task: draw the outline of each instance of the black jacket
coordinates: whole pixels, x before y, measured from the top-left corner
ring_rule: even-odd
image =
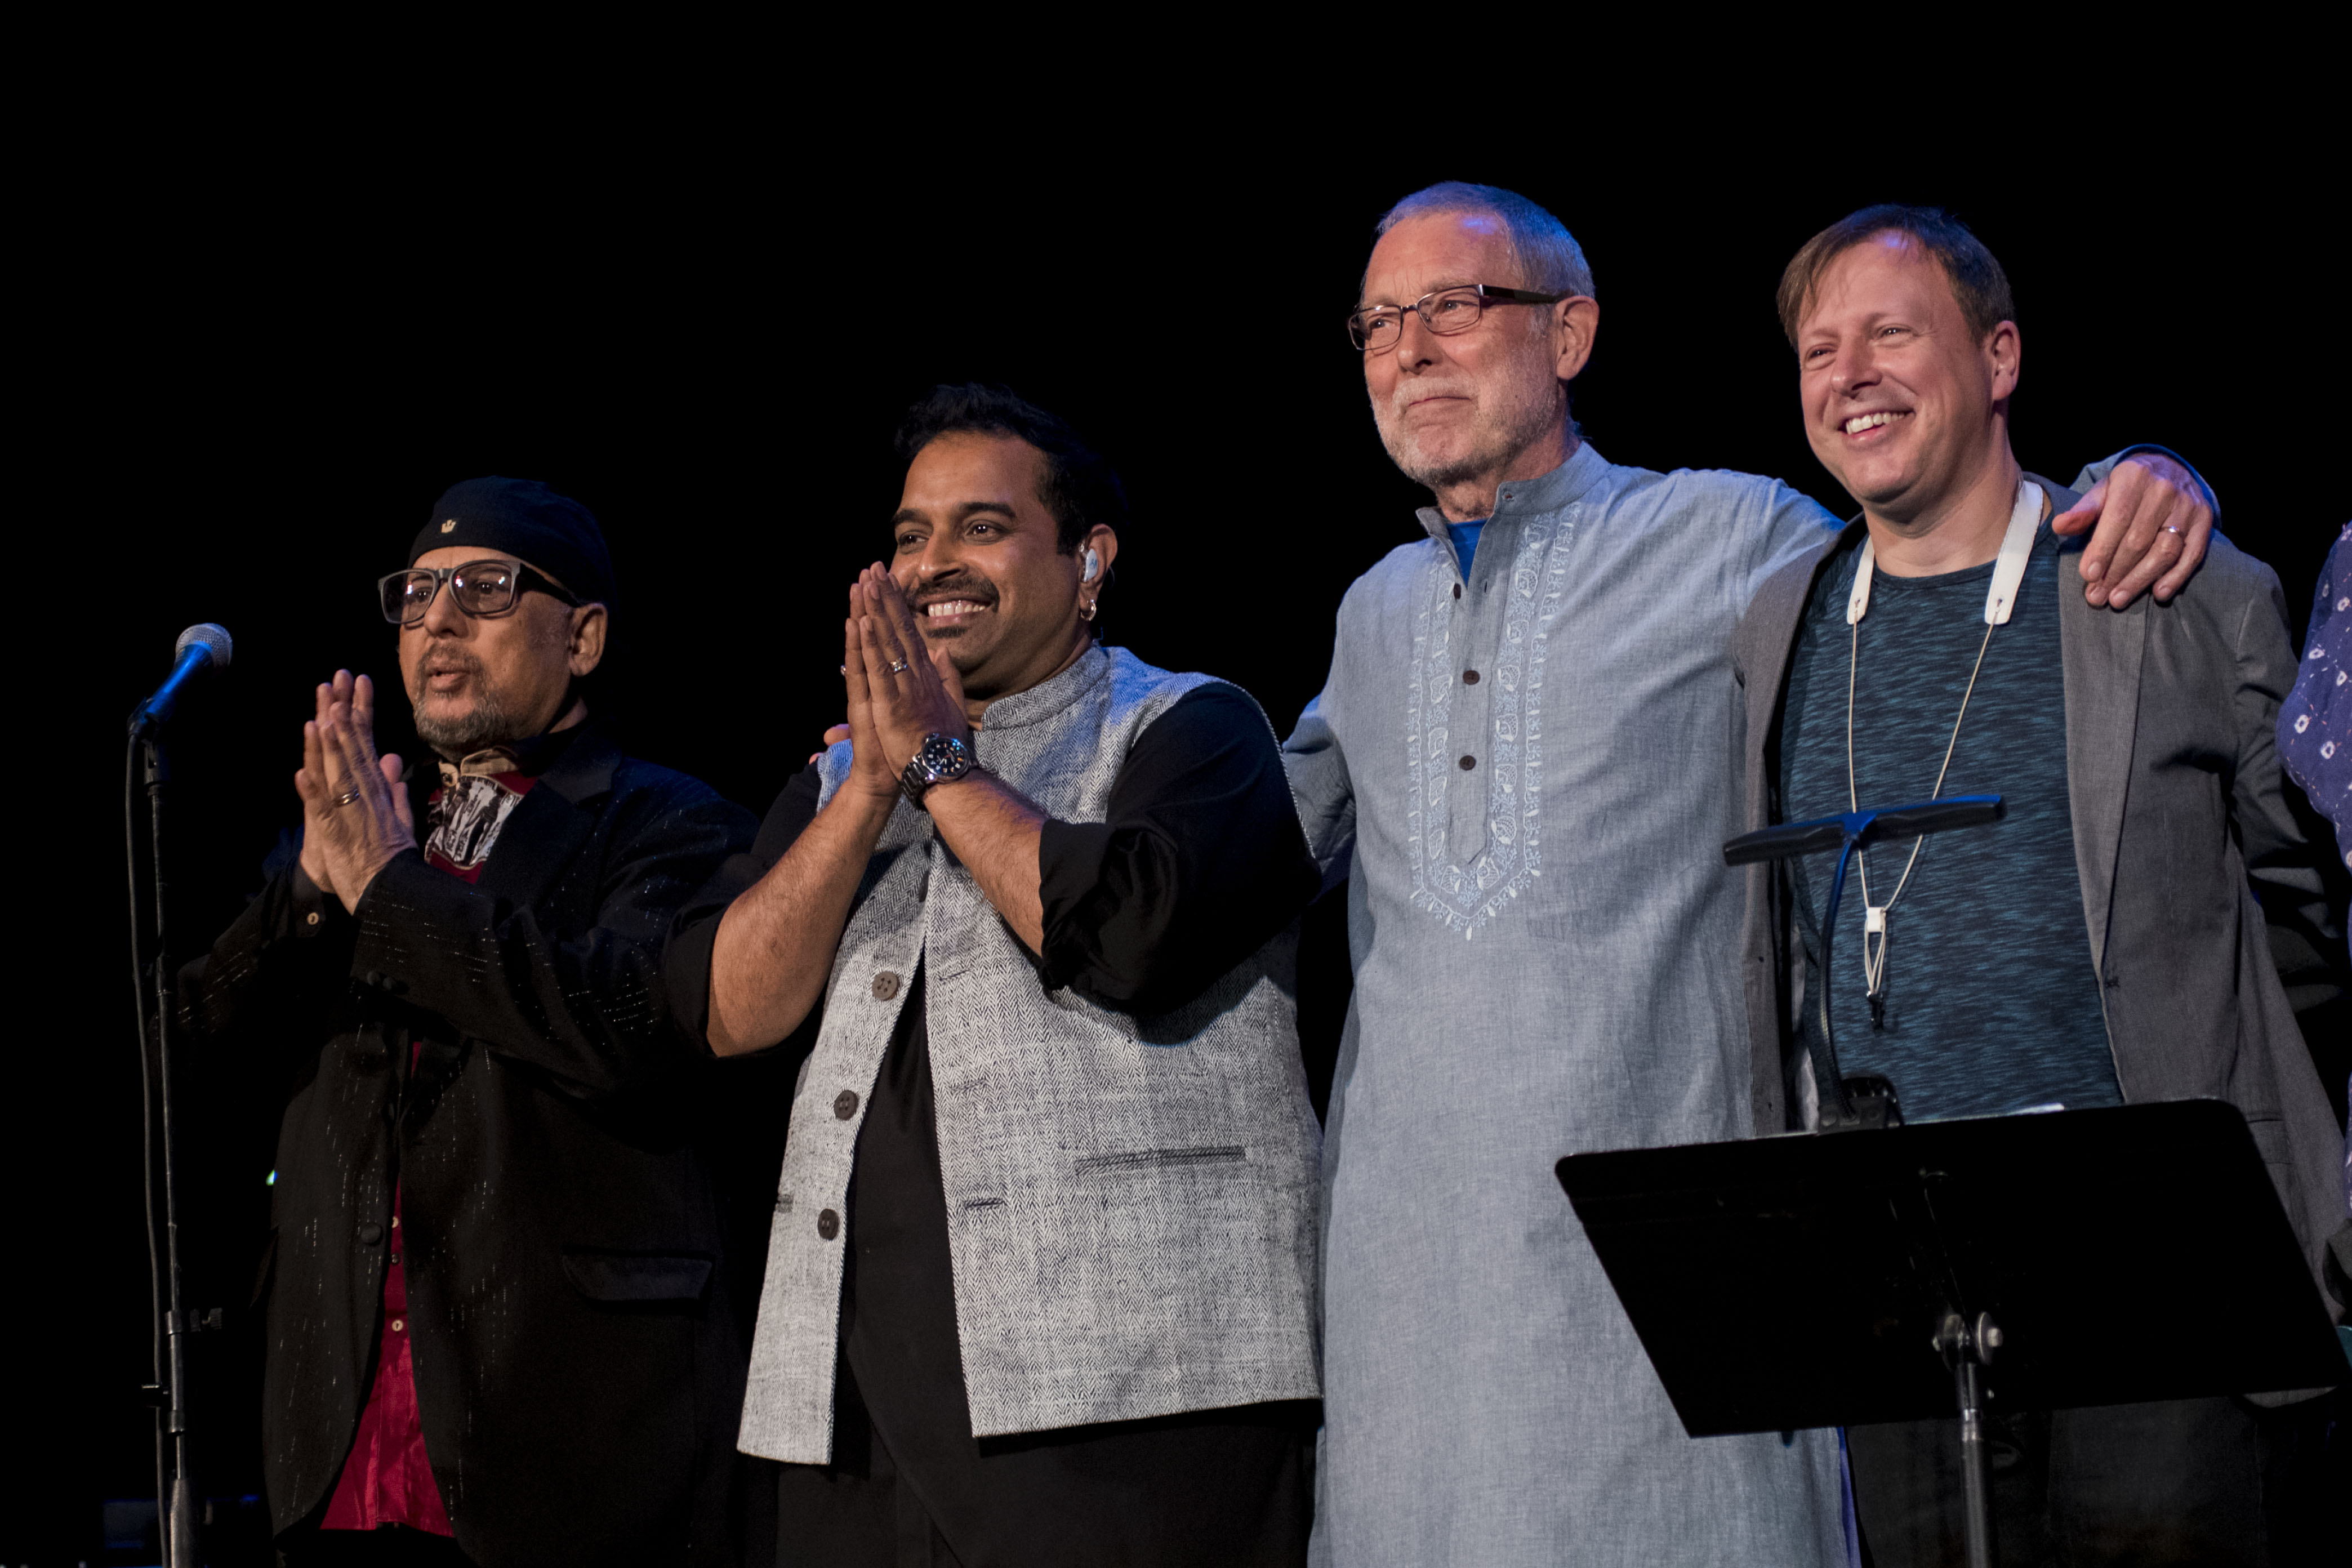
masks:
[[[413,850],[385,868],[352,917],[289,864],[180,983],[184,1049],[199,1078],[281,1098],[266,1297],[265,1477],[278,1531],[318,1517],[333,1491],[373,1381],[395,1182],[421,1426],[459,1544],[483,1564],[723,1560],[747,1340],[738,1274],[759,1272],[726,1246],[724,1164],[708,1115],[724,1069],[675,1026],[660,981],[661,946],[678,905],[754,835],[752,817],[691,778],[629,758],[593,727],[577,736],[514,809],[474,887],[432,868]]]

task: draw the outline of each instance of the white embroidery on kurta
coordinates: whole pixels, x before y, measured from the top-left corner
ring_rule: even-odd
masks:
[[[1407,854],[1412,872],[1412,902],[1468,939],[1528,887],[1540,871],[1539,824],[1542,767],[1540,702],[1548,635],[1564,593],[1564,544],[1572,531],[1573,508],[1566,520],[1530,521],[1512,563],[1501,641],[1495,668],[1480,672],[1491,686],[1484,845],[1466,865],[1452,860],[1448,847],[1454,797],[1458,764],[1450,743],[1449,721],[1461,676],[1453,634],[1455,576],[1447,552],[1433,549],[1422,574],[1414,628],[1407,720]]]

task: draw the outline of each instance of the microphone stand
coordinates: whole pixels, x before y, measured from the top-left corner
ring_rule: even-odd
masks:
[[[151,924],[142,921],[134,795],[126,788],[126,844],[142,1069],[149,1056],[148,978],[140,961],[143,923],[152,938],[154,1076],[151,1085],[142,1070],[148,1138],[148,1226],[153,1306],[160,1318],[155,1335],[153,1371],[158,1382],[147,1391],[157,1410],[157,1516],[165,1568],[198,1568],[201,1508],[193,1459],[193,1430],[188,1395],[188,1338],[200,1328],[219,1326],[217,1311],[198,1319],[186,1309],[180,1252],[172,979],[167,943],[167,886],[163,856],[164,805],[169,775],[157,730],[143,707],[132,722],[131,749],[140,761],[148,800],[148,837],[152,887]],[[161,1246],[157,1240],[153,1204],[159,1165],[163,1208]]]
[[[1836,1056],[1831,1004],[1832,937],[1850,860],[1856,850],[1880,839],[1910,837],[2000,821],[2006,809],[1999,795],[1945,797],[1897,806],[1860,809],[1838,816],[1755,830],[1726,841],[1722,849],[1727,866],[1788,858],[1835,848],[1840,852],[1818,934],[1820,1050],[1811,1053],[1819,1097],[1818,1131],[1826,1132],[1901,1126],[1902,1117],[1895,1085],[1878,1074],[1842,1078]],[[1969,1321],[1955,1310],[1947,1312],[1934,1342],[1952,1373],[1961,1422],[1966,1561],[1969,1568],[1993,1568],[1989,1463],[1983,1431],[1983,1375],[2003,1337],[1989,1312]],[[1933,1190],[1926,1194],[1932,1218]]]

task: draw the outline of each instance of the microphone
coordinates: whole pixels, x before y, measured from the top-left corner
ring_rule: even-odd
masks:
[[[228,668],[234,646],[226,628],[215,623],[201,623],[184,629],[175,644],[175,665],[170,676],[133,715],[130,730],[134,737],[146,737],[168,721],[185,690],[202,677]]]

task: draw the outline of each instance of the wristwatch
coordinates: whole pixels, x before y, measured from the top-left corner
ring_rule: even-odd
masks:
[[[922,810],[925,794],[932,785],[961,778],[975,766],[974,759],[963,740],[933,733],[927,735],[915,757],[908,763],[901,775],[901,788],[908,802]]]

